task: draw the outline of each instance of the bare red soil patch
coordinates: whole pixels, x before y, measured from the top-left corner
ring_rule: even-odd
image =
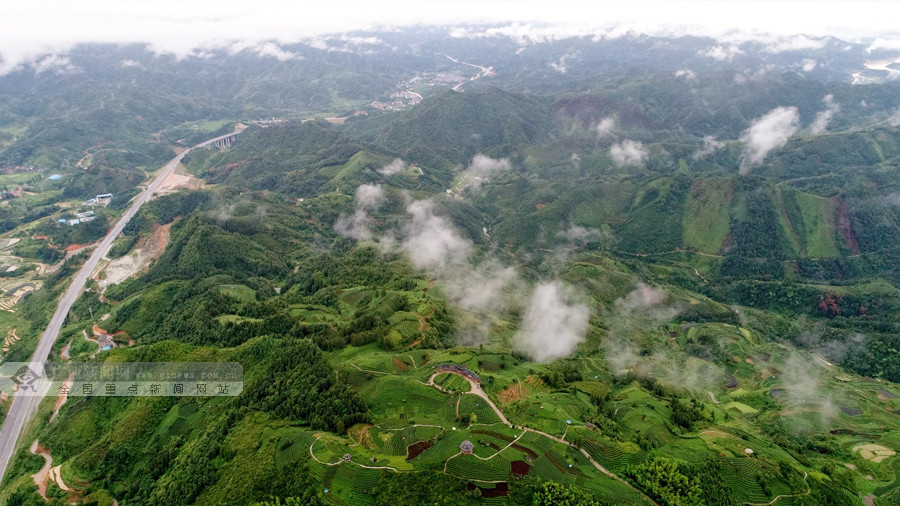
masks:
[[[72,244],[68,246],[63,250],[68,253],[82,249],[87,247],[92,246],[92,243],[89,243],[85,244]]]
[[[408,446],[407,449],[407,453],[406,462],[414,459],[434,444],[434,440],[427,440],[423,441],[420,441]]]
[[[511,471],[513,475],[522,476],[526,476],[530,471],[531,466],[524,461],[514,461],[510,463]]]
[[[500,497],[507,496],[509,492],[508,483],[504,482],[500,483],[497,483],[494,488],[488,488],[478,487],[470,483],[469,490],[474,491],[477,487],[480,491],[481,497],[487,498]]]
[[[537,458],[538,454],[534,451],[529,448],[522,446],[515,442],[511,447],[522,452],[526,454],[533,460]]]
[[[842,200],[838,207],[837,225],[846,244],[853,254],[859,254],[859,248],[847,209],[845,201]]]
[[[409,368],[409,364],[408,364],[404,361],[396,357],[392,357],[392,362],[395,367],[403,372],[407,372]]]
[[[509,404],[520,400],[526,397],[528,390],[521,382],[518,382],[500,391],[497,396],[501,404]]]

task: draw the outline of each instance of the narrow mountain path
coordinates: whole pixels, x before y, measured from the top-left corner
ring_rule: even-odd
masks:
[[[434,383],[434,378],[438,375],[444,373],[456,374],[469,382],[471,386],[471,391],[465,393],[479,396],[486,401],[488,405],[492,408],[504,424],[510,427],[522,430],[524,435],[525,432],[533,432],[544,436],[554,441],[574,448],[580,451],[591,463],[596,469],[609,477],[614,479],[624,484],[647,499],[652,503],[658,506],[658,504],[640,490],[635,487],[629,482],[608,470],[600,464],[584,449],[566,440],[542,431],[522,426],[517,426],[509,422],[508,420],[482,389],[479,383],[473,379],[460,373],[450,370],[436,372],[429,377],[428,384],[444,392],[449,392],[449,391]]]

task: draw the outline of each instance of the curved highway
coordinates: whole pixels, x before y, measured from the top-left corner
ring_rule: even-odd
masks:
[[[83,289],[86,282],[101,258],[105,256],[115,239],[143,204],[147,202],[159,188],[164,180],[172,173],[185,155],[192,149],[205,146],[235,135],[235,132],[208,140],[184,151],[170,161],[160,172],[104,237],[75,276],[70,285],[60,300],[57,308],[39,341],[31,361],[33,369],[37,370],[37,366],[46,363],[51,349],[57,338],[68,313]],[[14,395],[12,399],[12,404],[0,430],[0,485],[17,444],[16,443],[23,428],[36,410],[43,396]]]

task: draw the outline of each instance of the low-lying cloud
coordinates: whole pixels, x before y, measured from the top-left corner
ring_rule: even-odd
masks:
[[[892,115],[888,118],[888,121],[889,125],[893,127],[900,126],[900,108],[898,108],[898,109],[894,111]]]
[[[710,58],[719,61],[730,61],[737,55],[745,53],[736,45],[730,45],[726,46],[722,45],[717,45],[705,50],[701,50],[696,53],[700,56]]]
[[[68,74],[76,74],[83,70],[72,63],[68,56],[49,55],[35,61],[32,65],[35,74],[41,74],[45,72],[52,72],[59,75]]]
[[[787,107],[779,106],[752,122],[751,126],[742,134],[741,140],[744,144],[740,169],[740,175],[748,174],[752,167],[760,164],[771,151],[783,147],[791,136],[799,129],[799,114],[796,107]]]
[[[479,254],[473,242],[462,235],[449,218],[439,213],[433,200],[408,200],[406,207],[406,215],[401,223],[379,237],[374,236],[368,211],[379,208],[387,200],[380,185],[366,184],[357,189],[354,202],[356,210],[352,215],[340,215],[334,229],[341,235],[359,240],[375,239],[382,251],[399,252],[407,256],[414,267],[424,271],[437,280],[449,303],[467,313],[457,320],[456,342],[466,345],[477,345],[487,340],[496,316],[513,309],[524,310],[519,332],[515,334],[511,344],[515,350],[541,362],[569,356],[585,338],[590,315],[589,309],[572,287],[558,280],[541,281],[529,294],[529,285],[514,268],[504,265],[491,256]],[[474,173],[490,174],[508,169],[508,161],[476,156],[472,165]],[[585,237],[593,233],[584,228]]]
[[[383,176],[388,177],[399,173],[407,169],[407,164],[398,157],[388,164],[378,169],[377,168],[377,172]]]
[[[567,73],[567,65],[568,61],[577,57],[579,51],[572,53],[568,53],[563,55],[555,62],[550,62],[549,66],[556,71],[563,74]]]
[[[595,127],[596,132],[598,140],[603,140],[614,136],[615,120],[612,118],[603,118]]]
[[[617,299],[605,317],[609,332],[603,343],[606,358],[610,371],[616,374],[633,369],[641,357],[638,349],[631,338],[638,331],[648,331],[674,318],[680,312],[677,307],[668,303],[669,295],[666,291],[643,283],[638,283],[636,287],[624,297]]]
[[[799,351],[794,351],[787,358],[783,367],[781,377],[787,402],[794,405],[804,406],[814,406],[822,426],[826,426],[830,420],[837,416],[839,409],[828,394],[823,390],[822,383],[827,371],[827,366]]]
[[[829,94],[823,98],[826,108],[818,113],[814,121],[810,126],[810,133],[817,134],[824,132],[830,122],[837,113],[840,112],[840,105],[834,101],[833,95]]]
[[[636,166],[641,164],[648,158],[649,154],[648,150],[644,147],[640,141],[634,141],[627,139],[620,143],[614,144],[610,149],[610,154],[617,166],[621,167],[628,166]]]
[[[584,339],[589,325],[590,311],[588,306],[578,301],[571,288],[558,281],[543,282],[535,288],[515,338],[514,347],[517,351],[526,354],[538,362],[548,362],[569,356],[572,352]]]
[[[701,148],[692,155],[694,160],[699,160],[711,155],[724,146],[723,142],[716,140],[715,136],[705,136],[703,140],[705,145]]]
[[[448,218],[434,213],[434,203],[428,199],[410,203],[407,207],[407,212],[411,218],[404,228],[404,237],[402,244],[413,263],[417,268],[426,269],[440,276],[447,275],[447,269],[454,270],[466,262],[474,247],[471,241],[460,236]]]
[[[386,200],[384,193],[380,185],[370,184],[365,184],[358,187],[355,194],[355,212],[349,216],[341,213],[334,226],[339,235],[360,241],[369,239],[373,236],[369,226],[373,220],[369,215],[369,211],[374,211],[380,208]]]
[[[494,176],[502,172],[508,171],[511,167],[508,159],[494,159],[488,156],[482,154],[474,155],[472,160],[465,171],[469,179],[469,184],[476,189],[480,187]]]

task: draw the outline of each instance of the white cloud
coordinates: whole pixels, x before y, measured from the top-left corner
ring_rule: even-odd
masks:
[[[737,46],[733,45],[725,46],[721,45],[717,45],[705,50],[698,51],[697,55],[720,61],[730,61],[737,55],[745,53]]]
[[[740,174],[747,174],[753,166],[761,163],[772,150],[784,147],[789,137],[798,131],[799,114],[796,107],[777,107],[761,117],[753,121],[750,127],[741,135],[741,140],[744,144]]]
[[[888,118],[888,122],[892,127],[900,126],[900,107],[893,112],[893,114]]]
[[[57,74],[68,74],[77,73],[81,71],[80,67],[74,66],[68,56],[48,55],[34,62],[32,65],[35,74],[40,74],[45,72],[52,71]]]
[[[803,72],[810,72],[815,69],[817,65],[817,61],[814,59],[804,58],[801,62]]]
[[[816,134],[824,132],[832,119],[840,110],[840,104],[833,101],[833,95],[829,94],[822,99],[826,106],[825,110],[818,112],[815,121],[810,126],[811,133]]]
[[[689,69],[680,69],[675,72],[675,77],[683,77],[688,80],[693,80],[697,78],[695,72]]]
[[[549,66],[558,72],[563,74],[567,73],[567,62],[572,59],[576,58],[578,54],[578,50],[574,53],[570,53],[562,55],[557,62],[550,62]]]
[[[576,225],[572,225],[563,231],[558,232],[558,236],[562,237],[573,243],[584,243],[604,238],[605,234],[600,230]]]
[[[716,140],[714,136],[704,136],[704,143],[703,147],[696,152],[692,156],[694,160],[698,160],[706,157],[712,154],[720,148],[724,147],[724,143],[720,141]]]
[[[518,351],[524,353],[537,362],[546,362],[570,356],[584,339],[589,325],[590,311],[586,305],[578,301],[571,288],[557,281],[540,283],[533,292],[519,329],[514,338],[514,348]]]
[[[348,216],[344,214],[340,215],[334,226],[336,232],[340,235],[358,240],[366,240],[372,237],[370,226],[372,219],[368,212],[377,210],[386,202],[386,198],[380,185],[366,184],[358,187],[355,193],[355,211],[353,215]]]
[[[501,172],[508,171],[511,167],[508,159],[494,159],[483,154],[479,154],[474,156],[466,170],[468,177],[469,184],[476,189],[480,188],[483,184],[491,179],[495,175]]]
[[[744,84],[750,81],[758,81],[765,77],[767,73],[776,68],[773,64],[768,64],[760,67],[755,70],[747,69],[740,73],[736,73],[734,77],[734,82],[737,84]]]
[[[597,139],[602,140],[609,137],[613,137],[613,131],[615,127],[615,120],[612,118],[603,118],[595,127],[597,134]]]
[[[867,52],[871,52],[877,50],[900,50],[900,38],[892,37],[893,38],[878,37],[871,45],[867,47]]]
[[[358,187],[355,194],[356,205],[376,210],[382,206],[386,200],[384,193],[380,185],[372,184],[365,184]]]
[[[334,0],[314,4],[268,0],[213,0],[136,2],[113,0],[87,0],[83,1],[47,0],[39,2],[5,2],[0,20],[0,74],[19,68],[43,56],[65,54],[76,43],[147,43],[157,52],[185,57],[228,47],[235,41],[272,42],[282,46],[325,34],[374,28],[418,25],[451,26],[454,37],[507,37],[522,45],[569,37],[615,38],[637,33],[678,36],[687,34],[737,39],[734,33],[771,33],[783,37],[804,32],[807,36],[771,45],[772,51],[814,46],[820,43],[815,37],[830,34],[848,39],[877,37],[870,50],[900,47],[894,17],[871,14],[884,11],[885,3],[877,0],[819,2],[811,14],[809,2],[735,0],[730,2],[642,0],[604,4],[602,20],[591,21],[579,0],[558,0],[550,3],[537,0],[499,0],[488,2],[473,0],[430,0],[426,9],[415,0],[387,0],[379,3],[360,0]],[[506,23],[493,28],[459,27],[464,23]],[[377,41],[346,40],[342,49],[358,43],[371,44]]]
[[[406,169],[407,165],[404,161],[399,158],[395,158],[392,162],[377,170],[378,173],[386,177],[388,177],[400,173]]]
[[[434,213],[434,206],[432,202],[427,200],[413,202],[407,206],[407,212],[412,219],[404,228],[405,238],[402,243],[413,263],[418,268],[427,269],[440,275],[466,261],[473,250],[473,245],[471,241],[460,236],[448,218]]]
[[[120,61],[120,65],[121,67],[126,68],[137,67],[141,67],[141,64],[137,61],[129,59],[128,59]]]
[[[497,313],[524,306],[528,285],[514,268],[505,266],[488,254],[479,254],[471,240],[461,235],[450,219],[437,213],[433,200],[409,201],[404,220],[380,237],[373,237],[367,210],[379,208],[386,200],[380,185],[367,184],[357,188],[355,202],[356,212],[351,216],[341,215],[334,228],[343,235],[359,240],[375,239],[383,252],[403,252],[415,267],[434,277],[452,305],[467,313],[456,321],[457,331],[456,339],[460,344],[471,345],[486,342]],[[538,285],[531,298],[518,332],[513,339],[513,347],[541,360],[551,359],[570,353],[584,338],[587,329],[589,310],[578,299],[573,289],[560,281],[546,281]]]
[[[283,62],[288,60],[301,58],[301,56],[291,52],[285,51],[275,43],[271,42],[267,42],[260,45],[256,50],[256,55],[263,57],[273,57],[279,61]]]
[[[765,51],[771,53],[778,53],[790,51],[811,50],[824,48],[828,40],[824,38],[812,38],[802,34],[784,38],[765,47]]]
[[[624,297],[617,299],[604,317],[609,334],[604,340],[603,345],[609,369],[616,375],[634,367],[641,358],[639,351],[632,339],[634,335],[648,332],[662,324],[671,320],[680,312],[679,308],[669,302],[669,294],[664,290],[639,282],[636,287]]]
[[[644,148],[640,141],[634,141],[626,139],[620,143],[614,144],[610,149],[610,154],[616,164],[621,167],[632,165],[639,165],[645,161],[649,155],[648,149]]]

